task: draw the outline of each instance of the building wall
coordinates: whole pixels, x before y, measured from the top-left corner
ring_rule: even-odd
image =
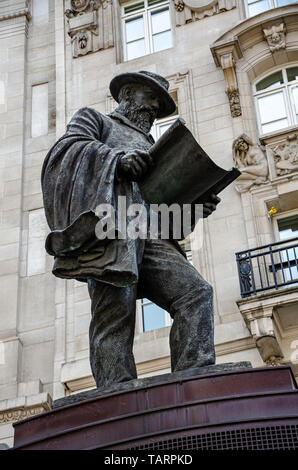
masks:
[[[246,132],[255,143],[259,137],[251,85],[256,78],[280,65],[298,62],[298,4],[273,9],[247,20],[243,1],[224,0],[200,13],[195,13],[185,5],[182,12],[177,12],[174,2],[170,0],[174,44],[172,48],[124,62],[119,1],[107,2],[98,14],[99,34],[89,52],[78,56],[78,44],[73,21],[65,16],[65,11],[71,7],[70,0],[4,1],[0,4],[0,138],[0,183],[1,187],[0,270],[1,309],[0,322],[0,441],[12,446],[12,422],[50,408],[51,398],[56,399],[94,386],[89,364],[88,335],[90,316],[90,302],[86,286],[76,281],[64,281],[51,275],[52,261],[43,248],[48,228],[44,217],[40,178],[42,163],[49,148],[65,132],[65,126],[76,110],[83,106],[89,106],[106,114],[115,106],[108,92],[109,81],[117,74],[129,71],[148,70],[168,77],[171,91],[177,91],[179,112],[203,148],[217,164],[225,168],[233,166],[232,144],[238,136]],[[282,350],[284,363],[293,360],[293,344],[298,338],[297,320],[293,320],[297,297],[295,286],[278,296],[268,294],[240,300],[239,283],[235,252],[275,241],[272,219],[268,219],[268,209],[278,201],[283,201],[279,212],[298,209],[297,199],[298,183],[293,173],[283,178],[268,178],[264,185],[255,186],[241,194],[231,184],[222,195],[222,201],[215,213],[196,229],[191,238],[193,264],[215,288],[215,341],[217,363],[250,360],[254,368],[266,365],[255,340],[271,333]],[[134,348],[139,377],[169,372],[170,366],[168,339],[170,327],[144,332],[138,316]],[[286,25],[287,44],[278,54],[271,51],[260,26],[278,24],[281,18]],[[229,100],[228,87],[233,85],[239,92],[242,115],[238,115]],[[265,136],[261,142],[269,156],[270,140],[280,137],[278,131],[274,137]],[[86,18],[84,12],[77,21],[82,25]],[[276,308],[277,304],[288,309],[286,314]],[[260,334],[260,322],[267,322]]]

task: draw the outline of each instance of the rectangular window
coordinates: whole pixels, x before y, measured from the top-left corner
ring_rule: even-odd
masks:
[[[122,19],[123,24],[124,44],[125,44],[124,53],[125,60],[131,60],[151,53],[156,52],[172,47],[172,33],[170,17],[169,0],[145,0],[144,2],[132,3],[124,7]]]
[[[32,105],[31,128],[31,133],[32,137],[36,137],[48,134],[48,82],[43,84],[32,86]]]

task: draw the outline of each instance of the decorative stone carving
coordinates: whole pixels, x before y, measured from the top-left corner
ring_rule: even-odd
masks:
[[[228,96],[230,105],[231,114],[233,118],[241,116],[242,113],[241,108],[240,102],[239,91],[238,89],[227,89],[226,92]]]
[[[50,410],[50,407],[45,404],[41,405],[28,407],[24,407],[17,409],[10,409],[2,411],[0,411],[0,424],[1,424],[18,421]]]
[[[199,20],[207,16],[211,16],[225,11],[230,10],[236,7],[236,0],[173,0],[176,13],[176,25],[180,26],[187,23]]]
[[[242,115],[240,100],[238,85],[235,67],[236,61],[242,57],[242,53],[239,45],[235,39],[226,44],[217,46],[212,46],[211,49],[215,62],[217,66],[221,67],[224,73],[226,82],[226,92],[229,99],[231,113],[232,117],[238,117]]]
[[[229,99],[231,113],[232,117],[238,117],[242,114],[238,87],[236,74],[235,71],[235,63],[232,51],[229,52],[220,56],[220,64],[225,76],[226,81],[227,85],[226,92]]]
[[[293,134],[288,136],[284,143],[280,144],[273,149],[273,154],[276,168],[276,172],[277,176],[288,174],[298,170],[298,134]]]
[[[276,333],[272,305],[266,306],[259,302],[258,305],[251,305],[250,301],[246,301],[242,300],[241,303],[237,302],[245,322],[255,342],[255,344],[265,364],[269,366],[276,366],[281,364],[283,358],[283,354],[278,337]]]
[[[90,52],[94,52],[114,46],[113,27],[113,23],[112,0],[71,0],[71,9],[67,9],[65,14],[68,19],[69,30],[68,33],[71,37],[73,57],[85,55]]]
[[[267,366],[276,367],[281,366],[283,364],[282,357],[277,356],[270,356],[265,362]]]
[[[285,49],[286,45],[285,38],[285,26],[282,22],[279,26],[273,26],[269,29],[263,29],[264,36],[268,43],[271,52],[273,52],[277,51],[281,49]]]
[[[268,163],[263,149],[259,144],[254,144],[248,136],[242,133],[233,143],[233,157],[236,167],[241,171],[241,175],[238,178],[235,184],[237,191],[241,193],[247,191],[255,185],[259,185],[266,182],[268,175]]]

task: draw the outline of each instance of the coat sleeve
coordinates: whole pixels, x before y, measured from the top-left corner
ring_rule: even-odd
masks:
[[[101,139],[107,123],[101,114],[90,108],[81,108],[73,117],[67,127],[66,133],[52,148],[47,155],[42,170],[42,186],[45,210],[48,223],[51,230],[46,243],[46,248],[49,253],[56,256],[62,253],[67,254],[79,249],[91,235],[86,228],[86,220],[95,217],[96,206],[101,203],[115,204],[116,169],[119,158],[125,153],[122,149],[110,148]]]

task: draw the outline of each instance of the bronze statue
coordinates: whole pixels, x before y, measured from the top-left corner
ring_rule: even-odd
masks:
[[[171,365],[174,371],[215,363],[214,345],[213,294],[212,288],[189,262],[176,240],[116,238],[98,241],[95,230],[98,219],[95,208],[104,203],[111,204],[117,214],[118,195],[126,196],[127,206],[131,203],[146,204],[142,198],[138,183],[153,163],[148,151],[155,141],[149,133],[155,119],[167,116],[174,112],[175,104],[168,91],[169,84],[164,78],[156,74],[142,71],[137,73],[123,73],[112,79],[110,86],[111,94],[120,105],[110,115],[104,115],[91,108],[83,108],[76,112],[67,127],[66,132],[51,149],[46,157],[42,172],[42,184],[46,217],[51,230],[46,242],[47,252],[55,257],[53,272],[56,276],[68,279],[73,278],[87,283],[91,300],[92,319],[90,325],[90,363],[97,387],[106,387],[114,383],[127,381],[137,377],[136,368],[132,351],[135,323],[136,299],[145,297],[169,312],[173,320],[170,335]],[[212,194],[209,201],[204,204],[204,217],[210,216],[220,199]]]

